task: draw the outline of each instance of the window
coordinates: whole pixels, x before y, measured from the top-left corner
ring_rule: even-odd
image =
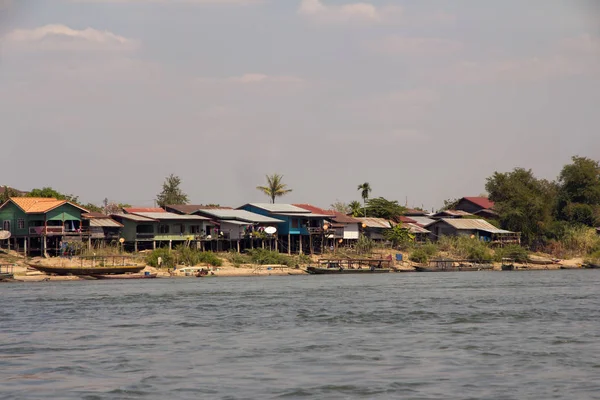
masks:
[[[185,224],[175,224],[174,229],[174,233],[177,234],[181,234],[185,233]]]
[[[7,220],[3,221],[3,230],[8,231],[12,230],[11,229],[11,225],[10,220]]]
[[[164,224],[160,224],[162,225],[159,225],[159,233],[162,234],[168,234],[169,232],[169,225]]]
[[[199,225],[191,225],[190,228],[190,233],[195,234],[199,234],[201,232],[200,227]]]
[[[292,218],[291,223],[291,227],[294,228],[298,228],[298,219],[294,218]]]
[[[18,219],[17,221],[18,229],[25,229],[25,223],[24,219]]]

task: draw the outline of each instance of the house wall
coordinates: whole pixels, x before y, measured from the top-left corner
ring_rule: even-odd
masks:
[[[243,225],[233,224],[229,222],[225,221],[221,221],[221,225],[220,230],[225,233],[229,233],[229,237],[231,240],[235,240],[242,239],[244,235],[244,227]]]
[[[2,229],[4,225],[4,221],[10,221],[10,231],[12,236],[20,236],[28,234],[28,216],[19,208],[15,204],[8,202],[0,211],[0,229]],[[18,229],[18,220],[23,218],[24,222],[24,229]]]
[[[343,230],[344,228],[343,235],[343,239],[355,240],[359,238],[359,226],[358,222],[353,224],[345,224]]]
[[[291,228],[291,218],[284,216],[275,216],[267,211],[260,208],[254,207],[250,205],[244,205],[241,209],[265,216],[273,217],[283,221],[277,225],[278,235],[288,235],[288,233],[293,235],[300,234],[300,229],[295,229]]]

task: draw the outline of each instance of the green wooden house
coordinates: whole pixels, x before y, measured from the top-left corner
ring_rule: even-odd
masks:
[[[81,207],[67,201],[50,198],[20,197],[13,197],[0,206],[0,221],[2,229],[11,233],[9,244],[13,249],[28,255],[58,255],[63,241],[81,240],[85,234],[82,229],[81,214],[88,212]]]

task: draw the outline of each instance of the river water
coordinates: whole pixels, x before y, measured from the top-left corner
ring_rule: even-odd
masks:
[[[293,399],[297,398],[366,399],[600,399],[600,271],[547,271],[539,272],[406,273],[360,276],[310,276],[59,282],[0,285],[0,399]]]

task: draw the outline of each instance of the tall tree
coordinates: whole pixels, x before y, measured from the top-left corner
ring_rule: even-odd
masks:
[[[78,203],[78,197],[71,194],[65,194],[61,193],[50,187],[44,187],[40,189],[33,189],[25,196],[28,197],[54,198],[60,200],[66,200],[73,203]]]
[[[266,175],[267,182],[267,186],[257,186],[257,190],[261,191],[271,199],[271,203],[275,204],[275,199],[291,192],[292,192],[292,189],[288,189],[286,184],[282,183],[283,175],[277,174],[271,175]]]
[[[534,176],[532,171],[521,168],[515,168],[512,172],[502,173],[495,172],[492,176],[488,178],[485,186],[491,200],[495,202],[494,208],[498,212],[501,225],[505,229],[522,233],[523,242],[528,244],[535,245],[539,242],[550,227],[553,220],[553,211],[555,207],[556,185],[552,182],[542,179],[538,179]]]
[[[358,186],[357,190],[361,192],[361,196],[363,200],[364,215],[365,217],[367,216],[366,209],[366,201],[368,200],[369,196],[369,195],[372,190],[369,183],[365,181],[365,183],[358,185]]]
[[[181,183],[181,179],[173,174],[166,178],[163,184],[162,192],[157,195],[157,203],[159,206],[164,208],[167,205],[179,205],[188,203],[188,196],[182,191],[180,187]]]
[[[573,156],[572,163],[564,166],[558,178],[558,187],[557,216],[562,220],[584,224],[590,226],[595,226],[600,223],[600,165],[597,161],[584,157]]]

